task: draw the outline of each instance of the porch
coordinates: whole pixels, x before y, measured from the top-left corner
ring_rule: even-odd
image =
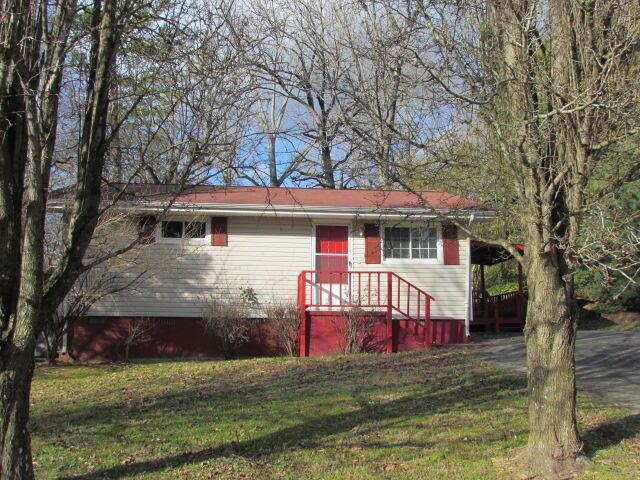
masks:
[[[500,246],[477,241],[471,241],[471,264],[477,266],[474,273],[473,290],[473,314],[470,326],[474,329],[479,328],[483,330],[498,333],[510,331],[520,331],[524,328],[526,316],[527,298],[524,288],[524,282],[522,266],[517,261],[517,290],[493,295],[487,291],[485,277],[485,267],[499,264],[514,259],[512,255]],[[524,245],[515,245],[516,251],[524,252]]]
[[[467,339],[464,321],[433,319],[431,315],[432,304],[435,300],[431,295],[393,272],[385,271],[306,270],[299,273],[297,299],[301,317],[299,340],[299,353],[301,357],[335,353],[340,350],[341,332],[345,327],[347,311],[355,309],[367,314],[369,328],[368,351],[380,351],[388,353],[419,349],[429,349],[433,344],[462,343]]]

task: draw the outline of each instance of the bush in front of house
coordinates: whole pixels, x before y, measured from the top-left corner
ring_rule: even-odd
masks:
[[[123,349],[124,350],[123,359],[125,363],[129,362],[131,346],[132,347],[143,345],[151,341],[152,337],[152,333],[154,325],[152,320],[146,317],[136,317],[128,320],[122,341]]]
[[[251,318],[259,303],[255,291],[250,286],[238,290],[228,289],[222,289],[206,298],[202,316],[202,322],[204,327],[210,334],[216,345],[226,359],[232,359],[237,357],[240,347],[249,341],[250,336]]]
[[[296,356],[297,352],[296,348],[300,325],[300,311],[297,303],[278,299],[273,299],[265,305],[263,309],[264,315],[270,323],[280,351],[289,356]]]
[[[342,352],[346,354],[366,352],[370,350],[375,342],[375,325],[376,321],[375,317],[362,307],[358,305],[353,307],[343,309],[342,312],[343,321],[334,321],[334,327],[342,338]]]

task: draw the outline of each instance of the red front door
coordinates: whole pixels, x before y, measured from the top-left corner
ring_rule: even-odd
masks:
[[[338,272],[347,272],[349,268],[349,253],[348,230],[348,226],[316,226],[315,269],[325,271],[316,275],[316,282],[321,293],[322,303],[340,304],[345,292],[345,286],[348,285],[348,275],[342,275]]]

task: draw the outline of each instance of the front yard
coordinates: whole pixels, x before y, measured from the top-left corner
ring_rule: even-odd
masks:
[[[33,387],[32,425],[35,468],[38,478],[185,478],[289,478],[293,479],[380,478],[481,479],[514,478],[513,458],[527,441],[525,378],[490,367],[478,360],[473,348],[451,348],[394,355],[363,355],[309,359],[259,359],[231,361],[182,361],[117,365],[38,367]],[[592,465],[581,479],[640,478],[640,416],[597,403],[592,397],[581,395],[580,400],[580,424],[591,447]]]

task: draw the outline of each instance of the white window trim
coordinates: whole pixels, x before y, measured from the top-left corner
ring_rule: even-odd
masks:
[[[382,264],[432,264],[436,265],[443,264],[444,261],[443,252],[442,229],[440,223],[434,225],[424,224],[380,224],[381,248]],[[410,258],[406,259],[386,258],[385,253],[385,240],[386,228],[424,228],[427,227],[436,228],[437,248],[437,258],[424,258],[416,259]]]
[[[211,230],[211,222],[209,218],[201,219],[192,219],[176,217],[165,218],[158,222],[156,229],[156,238],[162,243],[180,245],[206,245],[210,244]],[[172,222],[170,221],[191,222],[200,222],[205,224],[205,234],[204,238],[171,238],[163,237],[162,232],[162,222]]]

